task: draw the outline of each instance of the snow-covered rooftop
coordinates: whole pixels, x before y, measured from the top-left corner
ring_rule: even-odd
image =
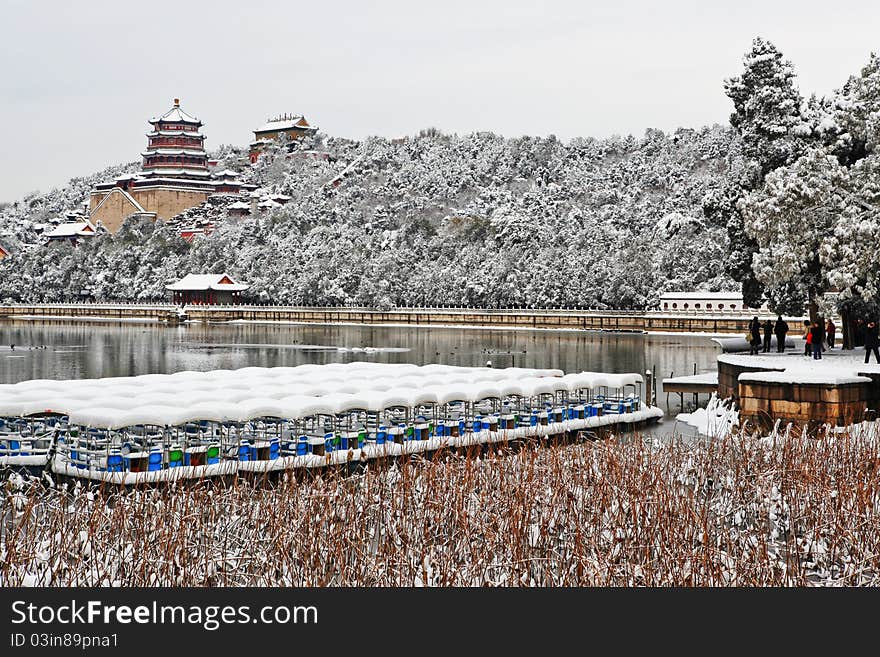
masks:
[[[170,285],[166,285],[166,289],[172,291],[200,291],[204,290],[227,291],[233,292],[238,291],[243,291],[249,288],[249,285],[236,283],[231,277],[225,274],[189,274],[182,279]]]
[[[180,108],[179,99],[174,99],[174,105],[164,114],[157,118],[150,118],[149,123],[154,124],[160,122],[164,122],[187,123],[197,125],[202,125],[201,121],[197,118],[185,112]]]
[[[140,177],[148,177],[153,175],[166,176],[175,176],[202,177],[206,178],[210,176],[209,172],[203,169],[197,169],[185,167],[173,168],[165,167],[147,168],[146,166]]]
[[[303,116],[299,115],[285,119],[269,121],[253,131],[257,133],[280,131],[295,129],[306,130],[316,130],[313,126],[308,125]]]
[[[147,137],[166,136],[178,137],[182,136],[204,140],[206,136],[198,132],[178,130],[154,130],[146,134]]]
[[[95,235],[95,229],[91,224],[85,221],[60,224],[51,231],[45,234],[46,237],[53,238],[75,237],[77,236],[86,237]]]
[[[205,150],[195,149],[167,148],[165,147],[157,147],[155,148],[150,148],[140,154],[145,157],[152,155],[173,155],[177,156],[181,155],[196,156],[206,156]]]
[[[660,300],[683,299],[695,299],[700,300],[704,299],[711,300],[742,300],[742,294],[738,292],[710,292],[688,291],[686,292],[664,292],[660,294]]]

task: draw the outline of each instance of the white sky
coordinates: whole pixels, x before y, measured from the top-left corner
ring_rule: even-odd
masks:
[[[794,64],[803,93],[827,94],[864,65],[871,50],[879,50],[880,1],[736,0],[713,4],[688,0],[616,0],[605,2],[448,0],[444,2],[390,1],[378,2],[263,0],[161,2],[0,0],[0,148],[0,200],[12,200],[36,189],[46,190],[113,164],[136,160],[146,144],[147,119],[165,111],[177,95],[184,109],[204,120],[208,149],[224,143],[243,145],[252,140],[251,130],[278,112],[302,113],[325,133],[354,138],[407,135],[429,126],[460,133],[489,129],[506,136],[554,134],[561,138],[643,133],[648,126],[665,130],[726,122],[732,108],[722,89],[723,79],[741,72],[741,59],[755,35],[769,38]]]

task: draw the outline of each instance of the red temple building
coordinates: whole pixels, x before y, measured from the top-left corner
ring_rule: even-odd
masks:
[[[175,283],[166,286],[174,303],[183,304],[237,304],[241,302],[241,294],[248,289],[249,285],[235,282],[231,277],[225,274],[190,274]]]
[[[141,153],[143,161],[140,173],[121,176],[115,180],[97,185],[90,196],[90,220],[94,225],[99,221],[111,232],[116,232],[127,217],[138,215],[167,220],[190,208],[203,203],[212,194],[234,194],[255,189],[254,185],[242,183],[235,172],[227,170],[212,175],[204,146],[205,136],[201,133],[202,121],[182,110],[179,99],[174,99],[173,107],[160,116],[150,119],[151,131],[146,135],[148,139],[147,149]]]
[[[267,146],[285,135],[292,143],[305,137],[313,135],[317,132],[318,128],[309,124],[303,115],[284,114],[268,120],[265,124],[254,130],[254,140],[250,145],[250,161],[254,164]]]

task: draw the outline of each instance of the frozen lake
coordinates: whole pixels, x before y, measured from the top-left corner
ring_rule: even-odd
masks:
[[[137,324],[74,323],[68,324],[19,324],[0,324],[0,384],[39,378],[89,378],[175,372],[185,370],[233,369],[249,366],[289,366],[363,360],[378,362],[480,366],[491,360],[494,367],[560,368],[565,371],[643,372],[656,365],[658,378],[693,373],[695,363],[698,372],[713,371],[719,348],[707,337],[687,335],[654,335],[590,332],[348,326],[229,324],[165,327]],[[658,392],[658,404],[673,415],[678,411],[678,396],[670,397],[671,408],[667,410],[662,389]]]

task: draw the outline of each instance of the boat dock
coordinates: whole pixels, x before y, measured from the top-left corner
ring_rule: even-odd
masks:
[[[45,467],[56,475],[123,485],[342,466],[448,450],[468,452],[495,444],[535,441],[556,442],[630,429],[662,418],[663,410],[642,402],[642,375],[634,373],[564,372],[554,369],[508,368],[504,369],[358,362],[271,368],[251,367],[239,369],[76,380],[36,380],[0,386],[0,466]]]
[[[694,402],[698,403],[700,393],[710,395],[718,391],[718,372],[708,372],[704,373],[677,377],[666,378],[662,380],[663,391],[667,394],[667,408],[669,394],[679,394],[682,408],[684,405],[684,394],[692,394],[694,397]]]

